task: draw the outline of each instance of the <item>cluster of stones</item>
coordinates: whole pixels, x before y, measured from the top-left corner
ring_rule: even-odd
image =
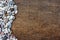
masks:
[[[17,6],[13,0],[0,0],[0,40],[17,40],[17,38],[11,33],[12,31],[11,30],[13,20],[14,22],[15,16],[17,13]]]

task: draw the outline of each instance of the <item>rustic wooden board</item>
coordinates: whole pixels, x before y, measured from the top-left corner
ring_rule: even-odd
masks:
[[[18,15],[17,13],[16,18],[14,22],[13,23],[13,27],[12,28],[13,32],[18,39],[19,40],[60,40],[60,0],[15,0],[16,3],[18,7]]]

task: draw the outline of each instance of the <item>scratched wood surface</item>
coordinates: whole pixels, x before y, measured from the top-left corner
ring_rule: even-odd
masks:
[[[17,13],[16,18],[14,22],[13,21],[13,26],[12,27],[13,33],[18,39],[19,40],[60,40],[60,0],[14,0],[16,3],[18,7],[18,15]]]

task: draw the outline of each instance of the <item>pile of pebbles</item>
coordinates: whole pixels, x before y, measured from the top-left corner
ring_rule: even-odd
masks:
[[[14,22],[15,16],[17,13],[17,6],[13,0],[0,0],[0,40],[17,40],[17,38],[13,35],[11,30],[12,24],[13,20]]]

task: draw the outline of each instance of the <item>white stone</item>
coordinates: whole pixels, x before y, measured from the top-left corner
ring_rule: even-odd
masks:
[[[14,35],[13,37],[11,36],[10,36],[12,31],[11,30],[12,23],[15,18],[15,16],[13,15],[17,14],[18,10],[17,12],[17,5],[14,5],[14,1],[12,0],[0,0],[0,26],[1,24],[0,29],[0,40],[3,40],[7,38],[4,38],[5,36],[8,37],[7,40],[17,40]],[[13,11],[10,9],[15,9]],[[7,11],[7,15],[6,13]],[[10,37],[10,38],[9,39],[9,37]]]

